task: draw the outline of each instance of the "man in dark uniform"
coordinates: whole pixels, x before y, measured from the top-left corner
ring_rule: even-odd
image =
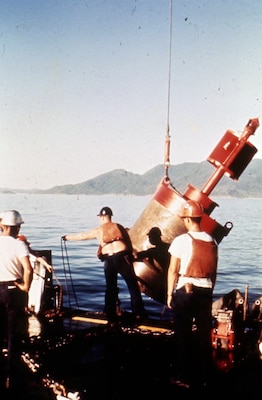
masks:
[[[158,278],[154,284],[154,293],[158,301],[164,304],[166,300],[167,280],[167,272],[169,264],[170,258],[169,248],[170,244],[163,241],[162,238],[162,234],[160,228],[155,226],[149,230],[148,234],[148,238],[151,245],[148,249],[140,251],[135,254],[135,261],[141,261],[143,260],[148,262],[150,267],[155,269],[158,274]]]
[[[141,294],[133,266],[133,251],[131,241],[127,231],[123,226],[112,221],[113,214],[111,208],[107,207],[103,207],[98,214],[100,225],[90,231],[67,235],[62,238],[69,241],[76,240],[82,240],[97,239],[99,243],[98,256],[104,263],[104,269],[106,282],[105,305],[105,311],[109,324],[115,324],[118,319],[116,310],[116,306],[118,301],[118,296],[117,277],[118,273],[122,275],[128,287],[131,299],[131,307],[136,320],[138,322],[144,319],[146,315]]]

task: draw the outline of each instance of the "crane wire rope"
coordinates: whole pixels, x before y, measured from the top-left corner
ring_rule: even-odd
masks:
[[[167,104],[167,121],[166,126],[165,147],[164,164],[165,172],[165,176],[164,180],[167,182],[171,182],[170,181],[168,174],[168,169],[170,165],[170,137],[171,139],[170,132],[170,98],[171,76],[172,54],[172,15],[173,13],[172,0],[170,0],[170,12],[169,16],[170,20],[169,27],[169,43],[168,76],[168,83]]]

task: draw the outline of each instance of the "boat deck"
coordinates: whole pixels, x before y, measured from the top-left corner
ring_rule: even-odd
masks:
[[[233,356],[231,351],[222,354],[216,353],[216,363],[217,367],[214,371],[212,385],[208,388],[201,388],[195,387],[188,389],[178,387],[172,384],[173,348],[175,337],[175,333],[172,327],[172,321],[153,321],[143,324],[134,325],[127,315],[123,320],[122,325],[109,329],[103,313],[75,312],[67,311],[58,317],[49,317],[42,336],[32,336],[29,351],[24,353],[24,361],[18,368],[18,372],[15,377],[13,385],[7,392],[2,386],[3,399],[10,399],[47,400],[58,399],[64,390],[65,397],[71,391],[75,396],[78,391],[80,400],[120,400],[143,399],[147,398],[158,399],[168,395],[178,399],[192,399],[198,396],[209,398],[213,396],[224,396],[230,392],[242,398],[246,396],[251,400],[261,399],[261,387],[262,361],[259,354],[252,346],[246,355]]]

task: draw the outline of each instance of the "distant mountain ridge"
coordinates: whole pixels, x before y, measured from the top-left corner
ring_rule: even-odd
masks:
[[[156,190],[157,186],[164,177],[164,169],[163,165],[158,165],[141,175],[132,173],[122,169],[116,169],[93,178],[81,183],[56,186],[46,190],[24,190],[0,189],[0,193],[7,192],[20,192],[50,194],[99,195],[110,194],[143,195],[153,194]],[[225,197],[249,197],[262,198],[262,159],[253,159],[239,178],[239,181],[234,181],[230,178],[225,176],[219,181],[216,187],[212,192],[212,196]],[[171,165],[168,170],[170,179],[172,184],[179,192],[183,194],[189,183],[199,190],[203,188],[215,169],[209,162],[204,161],[199,163],[188,162],[176,165]]]

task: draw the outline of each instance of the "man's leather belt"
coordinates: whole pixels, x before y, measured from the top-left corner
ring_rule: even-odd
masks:
[[[11,281],[0,281],[0,287],[14,288],[16,287],[15,282],[18,282],[15,280]]]
[[[113,253],[103,254],[102,255],[105,259],[109,257],[111,257],[117,255],[129,255],[130,253],[129,251],[125,250],[122,251]]]

